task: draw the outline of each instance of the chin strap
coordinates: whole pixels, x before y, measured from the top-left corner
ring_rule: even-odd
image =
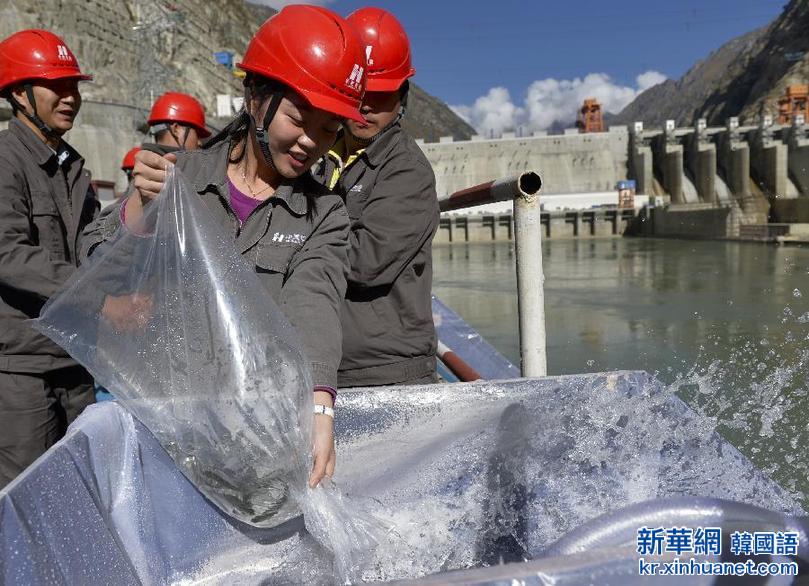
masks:
[[[34,113],[30,114],[9,92],[8,99],[14,106],[18,110],[27,118],[47,137],[61,138],[61,134],[56,131],[45,123],[38,115],[35,97],[33,92],[33,88],[31,84],[24,84],[26,95]]]
[[[190,128],[186,126],[183,126],[184,130],[182,137],[182,142],[179,141],[174,133],[170,132],[178,146],[181,150],[185,150],[185,146],[187,141],[188,136],[190,132]]]
[[[271,94],[271,99],[266,112],[261,126],[258,125],[253,115],[247,110],[247,106],[250,102],[250,88],[248,88],[245,103],[245,110],[247,113],[265,162],[273,168],[277,172],[278,170],[273,162],[271,153],[269,147],[269,141],[268,128],[272,120],[280,105],[283,95],[281,91],[276,91]]]
[[[187,139],[190,132],[190,127],[183,124],[179,124],[184,130],[181,141],[172,130],[172,122],[160,122],[154,124],[149,129],[149,133],[154,137],[156,144],[158,140],[158,135],[162,132],[167,132],[172,138],[177,146],[176,147],[177,150],[185,150]],[[165,148],[169,148],[174,149],[175,147],[168,145],[159,145]]]

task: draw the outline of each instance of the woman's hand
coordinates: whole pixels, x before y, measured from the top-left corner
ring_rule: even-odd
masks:
[[[163,156],[147,150],[141,149],[135,156],[135,164],[133,170],[133,185],[138,192],[145,203],[156,197],[162,189],[165,182],[166,172],[170,164],[176,163],[176,157],[175,153],[170,153]]]
[[[106,296],[101,312],[104,319],[112,325],[116,332],[130,332],[144,329],[151,319],[153,302],[151,295],[134,293],[120,296]]]
[[[313,454],[314,460],[309,479],[309,486],[314,489],[325,476],[331,477],[334,472],[336,461],[336,454],[334,440],[334,422],[332,417],[324,414],[315,414],[313,426]],[[333,406],[332,397],[326,392],[318,391],[314,393],[314,403],[329,407]]]
[[[136,227],[142,216],[144,207],[159,194],[164,185],[168,167],[176,162],[176,156],[173,152],[163,156],[146,150],[140,150],[135,156],[135,164],[133,170],[133,186],[139,197],[129,197],[126,201],[125,220],[128,227]]]

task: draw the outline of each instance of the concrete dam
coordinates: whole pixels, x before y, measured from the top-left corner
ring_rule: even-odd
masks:
[[[451,137],[444,137],[437,143],[419,143],[433,167],[436,176],[438,195],[451,193],[492,179],[514,175],[533,169],[541,174],[544,194],[570,194],[614,191],[617,181],[627,178],[628,148],[628,135],[626,127],[615,127],[604,133],[579,134],[578,130],[562,135],[550,135],[539,132],[527,137],[518,137],[513,133],[505,133],[497,139],[486,139],[475,137],[468,141],[453,141]]]
[[[753,238],[789,233],[790,225],[809,223],[809,125],[799,116],[792,125],[777,125],[765,116],[757,126],[740,126],[736,118],[729,119],[724,127],[709,127],[701,120],[696,127],[678,128],[670,120],[664,128],[646,129],[641,121],[629,127],[614,127],[605,132],[581,133],[572,128],[557,136],[539,132],[526,137],[507,132],[496,138],[474,137],[466,142],[444,137],[434,143],[418,142],[435,170],[439,196],[495,179],[533,170],[542,175],[546,238],[618,236],[631,229],[648,235],[706,238]],[[125,151],[147,139],[144,133],[146,112],[133,106],[86,100],[68,140],[84,157],[95,179],[103,189],[102,198],[107,201],[125,189],[125,178],[119,167]],[[459,217],[445,214],[436,241],[511,238],[510,215],[506,208]],[[617,209],[617,182],[625,180],[636,181],[635,210]],[[0,128],[6,127],[11,110],[0,108]],[[222,127],[228,120],[209,118],[212,127]]]
[[[436,143],[420,143],[435,171],[439,196],[499,177],[514,175],[527,170],[537,171],[543,179],[542,197],[549,201],[569,201],[567,209],[546,210],[543,219],[546,237],[619,236],[631,229],[647,235],[680,237],[764,239],[789,232],[789,224],[809,223],[809,127],[800,117],[791,125],[776,125],[766,116],[758,126],[740,126],[736,118],[729,119],[725,127],[709,127],[701,120],[696,127],[677,128],[671,120],[661,129],[645,129],[641,121],[630,127],[612,127],[608,132],[579,134],[574,128],[561,135],[536,134],[518,137],[509,132],[496,139],[480,138],[459,142],[447,137]],[[501,212],[484,212],[464,217],[444,215],[437,241],[504,239],[511,237],[505,209]],[[652,204],[634,214],[610,208],[618,205],[617,182],[630,179],[635,180],[637,188],[636,208]]]

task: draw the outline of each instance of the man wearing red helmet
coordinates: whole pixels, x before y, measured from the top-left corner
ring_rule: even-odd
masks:
[[[438,225],[439,213],[432,168],[416,143],[401,127],[410,78],[415,72],[411,65],[410,47],[405,31],[392,14],[377,8],[362,8],[346,18],[355,28],[365,48],[368,66],[368,80],[362,108],[363,121],[346,121],[345,130],[328,154],[313,171],[315,177],[343,197],[351,220],[348,289],[342,308],[343,356],[338,375],[339,386],[363,386],[389,384],[415,384],[435,382],[436,339],[431,310],[432,261],[431,242]]]
[[[87,230],[85,255],[123,226],[136,229],[145,209],[163,187],[168,162],[175,162],[225,232],[232,235],[237,252],[254,268],[268,295],[276,302],[297,331],[312,372],[315,407],[312,487],[334,471],[333,409],[341,351],[340,305],[346,285],[349,221],[342,200],[312,179],[308,169],[330,148],[344,119],[362,120],[359,107],[365,84],[365,59],[361,45],[344,19],[330,10],[310,5],[289,5],[265,22],[252,38],[239,68],[246,72],[244,108],[229,125],[197,151],[168,154],[162,157],[145,149],[136,154],[132,194],[117,208],[109,209]],[[133,310],[143,299],[107,299],[103,316],[124,328],[131,327]]]
[[[145,143],[142,148],[161,154],[165,154],[182,150],[194,150],[200,148],[200,140],[210,137],[210,132],[207,128],[204,109],[201,103],[193,97],[187,94],[176,92],[166,92],[155,100],[148,119],[149,132],[154,138],[154,143]]]
[[[8,130],[0,133],[0,265],[0,441],[0,489],[65,434],[66,427],[93,399],[92,377],[58,346],[29,326],[25,321],[38,317],[41,308],[77,268],[82,230],[97,214],[99,205],[80,155],[61,138],[72,127],[82,101],[77,82],[93,78],[81,72],[75,57],[61,38],[46,30],[23,30],[0,42],[0,95],[11,103],[13,114]]]

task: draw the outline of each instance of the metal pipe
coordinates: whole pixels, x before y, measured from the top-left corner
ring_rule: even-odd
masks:
[[[522,375],[528,377],[547,376],[546,339],[544,304],[544,278],[542,266],[541,211],[538,193],[542,184],[540,176],[536,172],[529,171],[517,176],[488,182],[456,192],[444,198],[439,198],[440,211],[450,211],[494,202],[514,200],[514,234],[516,250],[521,358]]]
[[[511,200],[515,198],[535,195],[541,189],[541,179],[537,173],[529,171],[517,176],[491,181],[458,191],[443,197],[439,197],[439,206],[441,211],[451,211],[484,204]]]
[[[481,375],[471,366],[453,351],[445,344],[439,340],[437,343],[437,353],[442,362],[448,367],[451,372],[457,376],[460,381],[465,382],[469,382],[482,379]]]
[[[544,304],[544,277],[542,264],[541,219],[541,211],[538,193],[541,183],[538,174],[531,173],[536,179],[535,183],[527,184],[528,188],[537,185],[533,191],[522,189],[519,180],[517,186],[519,193],[514,199],[513,209],[517,275],[521,362],[522,376],[527,377],[541,377],[547,375],[546,336]]]

